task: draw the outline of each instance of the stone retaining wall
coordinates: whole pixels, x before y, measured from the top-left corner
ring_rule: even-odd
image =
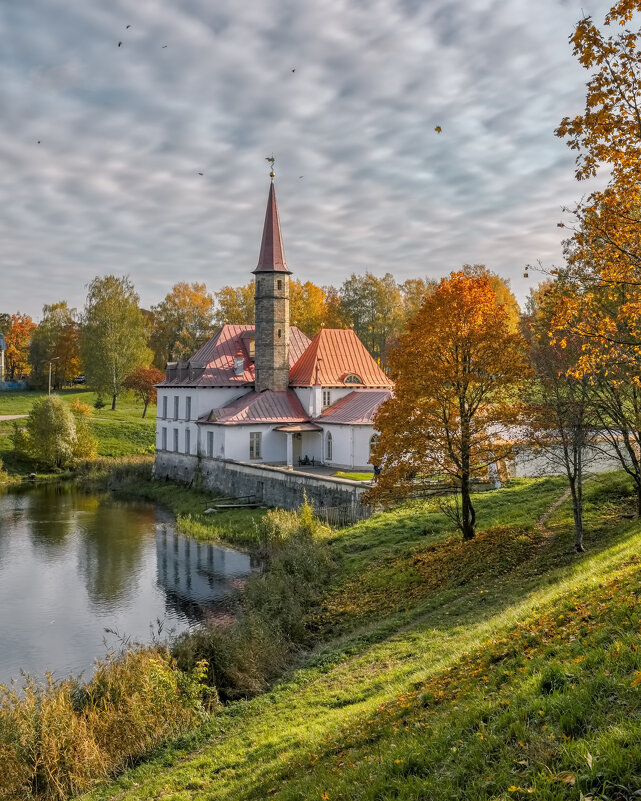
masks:
[[[280,467],[250,464],[228,460],[218,460],[164,451],[156,454],[154,473],[155,478],[167,478],[180,483],[191,483],[200,468],[201,486],[214,492],[234,498],[241,498],[245,496],[255,496],[257,501],[272,507],[295,509],[302,503],[304,495],[315,508],[351,506],[360,506],[362,497],[369,487],[355,481],[295,472]]]

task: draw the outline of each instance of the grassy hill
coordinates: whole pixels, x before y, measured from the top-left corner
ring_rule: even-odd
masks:
[[[331,535],[327,544],[335,564],[334,577],[307,623],[317,639],[315,649],[301,657],[299,666],[269,692],[251,700],[229,704],[194,733],[87,798],[96,799],[234,800],[245,799],[489,799],[630,799],[641,796],[641,525],[633,516],[634,503],[623,477],[613,474],[590,481],[586,487],[586,555],[572,552],[571,511],[566,502],[544,517],[564,493],[560,480],[521,481],[475,498],[481,531],[475,541],[463,544],[447,519],[427,502],[412,503]]]

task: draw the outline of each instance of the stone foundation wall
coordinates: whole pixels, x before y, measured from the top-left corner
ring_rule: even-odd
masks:
[[[368,488],[357,482],[336,478],[303,474],[272,466],[261,466],[228,460],[217,460],[170,452],[157,452],[153,472],[157,479],[167,478],[180,483],[190,483],[194,478],[200,462],[201,486],[214,492],[231,497],[255,496],[257,501],[269,506],[290,509],[298,508],[306,495],[308,500],[315,508],[348,506],[360,506],[362,496]]]

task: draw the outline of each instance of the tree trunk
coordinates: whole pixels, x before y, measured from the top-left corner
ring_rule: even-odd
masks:
[[[144,402],[144,406],[142,416],[143,420],[146,416],[146,414],[148,406],[149,401],[147,400]]]
[[[582,483],[581,476],[579,479],[570,479],[570,487],[573,507],[574,529],[574,547],[576,552],[580,553],[584,552],[583,541],[583,532]]]
[[[115,393],[112,397],[112,403],[111,410],[116,410],[117,395]]]
[[[637,503],[637,516],[641,519],[641,480],[639,480],[639,476],[634,477],[636,481]]]
[[[475,537],[475,512],[471,500],[470,493],[469,476],[464,476],[461,480],[461,522],[463,538],[467,542]]]

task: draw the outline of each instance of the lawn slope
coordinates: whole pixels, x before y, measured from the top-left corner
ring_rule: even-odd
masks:
[[[198,732],[86,798],[99,799],[226,799],[464,799],[632,799],[641,787],[641,560],[641,524],[631,516],[633,501],[622,477],[610,474],[586,485],[587,554],[573,555],[570,508],[563,503],[542,527],[536,523],[564,492],[560,480],[517,482],[506,489],[476,497],[477,513],[482,529],[474,542],[463,544],[451,531],[447,519],[427,503],[415,503],[378,516],[332,536],[328,544],[336,565],[335,578],[309,622],[318,644],[295,671],[263,696],[229,705]]]

